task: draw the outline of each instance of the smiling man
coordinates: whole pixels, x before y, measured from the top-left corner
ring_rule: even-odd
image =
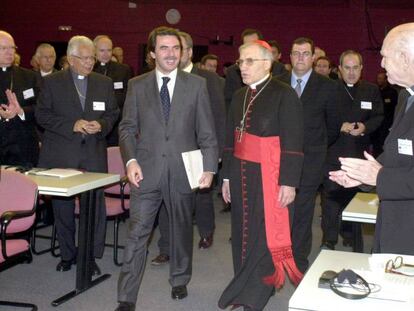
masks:
[[[199,181],[199,189],[205,189],[210,187],[218,162],[218,146],[214,126],[214,122],[206,86],[206,81],[202,78],[182,71],[177,68],[180,61],[182,47],[179,34],[174,28],[160,27],[153,30],[148,37],[148,53],[155,61],[155,70],[130,80],[124,108],[123,118],[119,126],[121,152],[127,168],[127,173],[131,186],[130,225],[124,253],[124,261],[120,274],[118,285],[118,297],[119,305],[116,310],[123,311],[135,310],[135,305],[144,270],[147,253],[147,243],[157,214],[163,202],[169,216],[170,240],[170,283],[172,287],[171,298],[182,299],[187,296],[187,285],[191,279],[192,267],[193,231],[192,218],[194,207],[194,195],[188,181],[182,158],[182,152],[200,149],[203,155],[203,174]]]
[[[45,77],[40,96],[36,109],[36,119],[38,123],[45,131],[43,137],[38,167],[51,168],[55,167],[81,169],[93,172],[107,172],[107,155],[105,137],[111,130],[119,114],[119,110],[116,104],[112,87],[112,81],[108,78],[92,72],[95,61],[93,43],[89,38],[82,36],[73,36],[68,44],[67,52],[70,68]],[[52,203],[57,233],[61,254],[61,260],[55,269],[59,271],[68,271],[76,261],[77,251],[75,243],[75,224],[74,213],[75,205],[74,198],[56,198],[52,198]],[[106,213],[103,190],[99,189],[96,193],[95,239],[94,252],[95,257],[99,258],[103,256],[106,228]],[[95,275],[101,273],[95,262],[92,267]]]
[[[233,96],[228,116],[223,165],[223,174],[224,178],[222,192],[224,201],[232,204],[232,250],[234,271],[235,275],[219,300],[219,307],[224,309],[231,305],[236,306],[243,306],[245,310],[263,310],[274,288],[282,286],[284,275],[283,264],[289,267],[289,275],[296,284],[301,278],[301,273],[297,270],[291,250],[288,206],[295,199],[295,187],[299,186],[303,160],[302,146],[303,142],[302,110],[300,102],[294,91],[284,83],[271,78],[270,72],[273,60],[271,48],[268,43],[258,40],[240,46],[240,57],[237,62],[243,81],[247,86],[238,90]]]

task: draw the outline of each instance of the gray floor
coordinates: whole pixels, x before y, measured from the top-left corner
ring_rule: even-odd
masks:
[[[219,213],[222,207],[221,201],[216,199],[216,231],[213,246],[207,250],[201,250],[197,248],[199,234],[195,233],[194,246],[193,277],[188,287],[189,295],[186,299],[179,301],[173,301],[170,297],[170,286],[168,282],[168,266],[156,267],[149,265],[150,260],[159,253],[156,244],[159,234],[157,229],[153,241],[150,246],[147,267],[138,299],[136,311],[157,311],[161,310],[178,311],[209,311],[220,310],[217,306],[217,301],[223,290],[232,277],[232,271],[231,250],[229,241],[230,229],[230,213]],[[41,311],[55,310],[66,311],[113,311],[116,306],[116,291],[119,268],[114,265],[112,259],[112,248],[106,248],[104,257],[98,263],[104,273],[111,273],[111,278],[58,307],[51,307],[51,301],[65,294],[74,288],[75,280],[75,268],[67,272],[56,272],[55,267],[59,260],[48,254],[34,257],[32,264],[20,264],[0,273],[0,300],[14,300],[35,303]],[[288,302],[295,289],[288,281],[284,287],[271,298],[265,310],[270,311],[278,310],[283,311],[288,310]],[[318,204],[315,210],[313,232],[314,232],[312,252],[310,259],[314,260],[319,252],[319,247],[321,238],[320,223],[320,209]],[[369,252],[372,242],[372,227],[367,226],[364,230],[365,242],[365,250]],[[107,241],[111,241],[112,236],[111,231],[112,223],[109,223]],[[121,224],[121,241],[125,234],[125,224]],[[339,243],[336,249],[350,251],[352,249],[344,247]],[[0,307],[0,311],[15,311],[15,308]],[[39,247],[46,246],[46,241],[38,239]]]

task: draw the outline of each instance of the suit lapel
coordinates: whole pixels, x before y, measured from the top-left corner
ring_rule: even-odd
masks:
[[[165,127],[165,123],[164,118],[162,111],[162,105],[157,83],[155,70],[153,70],[149,75],[147,80],[147,84],[145,89],[145,93],[146,101],[144,104],[149,106],[150,110],[151,108],[159,120],[160,124],[164,127]]]
[[[317,78],[314,72],[313,70],[303,90],[300,98],[303,105],[305,103],[310,96],[312,94],[316,94],[313,90],[316,86],[316,80]]]
[[[398,100],[398,106],[397,104],[394,120],[392,126],[392,130],[385,140],[386,142],[391,136],[394,138],[398,138],[406,132],[412,125],[412,121],[414,117],[414,109],[411,107],[406,113],[405,111],[408,97],[411,95],[405,90],[401,90]]]
[[[177,75],[176,81],[174,89],[173,96],[171,102],[171,106],[168,125],[168,128],[170,128],[175,120],[178,119],[179,112],[183,101],[186,96],[186,79],[187,81],[185,74],[180,70],[178,70]]]
[[[66,79],[68,80],[68,84],[66,85],[70,85],[70,92],[71,102],[73,102],[75,107],[82,113],[82,107],[74,82],[71,71],[68,68],[67,70]]]

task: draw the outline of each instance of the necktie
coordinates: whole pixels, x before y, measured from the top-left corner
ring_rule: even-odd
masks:
[[[302,79],[297,79],[297,85],[295,86],[295,90],[299,98],[301,96],[302,90],[301,85]]]
[[[167,85],[170,80],[170,78],[168,77],[162,77],[163,81],[163,82],[162,86],[160,90],[160,94],[163,111],[164,118],[167,123],[168,121],[170,110],[170,98],[168,89]]]

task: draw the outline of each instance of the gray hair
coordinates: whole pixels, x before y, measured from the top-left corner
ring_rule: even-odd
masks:
[[[270,61],[272,63],[274,59],[273,56],[272,51],[269,50],[260,44],[253,41],[253,42],[246,43],[240,46],[239,49],[239,53],[246,48],[250,47],[251,46],[257,46],[259,49],[263,58]]]
[[[103,38],[110,40],[112,43],[112,39],[107,35],[99,35],[95,37],[93,41],[94,45],[96,46],[99,40],[100,41],[101,39],[105,39]]]
[[[193,41],[191,35],[185,32],[180,31],[179,33],[178,31],[179,36],[183,38],[184,38],[184,39],[186,43],[189,48],[193,48]]]
[[[49,49],[53,50],[54,55],[56,56],[56,53],[54,48],[51,44],[45,43],[41,43],[36,49],[35,55],[36,57],[40,57],[40,51],[43,49]]]
[[[78,52],[80,46],[84,46],[91,47],[94,51],[95,49],[95,47],[93,43],[88,37],[84,36],[81,36],[77,35],[79,36],[74,36],[69,40],[67,50],[67,56],[71,56]]]

